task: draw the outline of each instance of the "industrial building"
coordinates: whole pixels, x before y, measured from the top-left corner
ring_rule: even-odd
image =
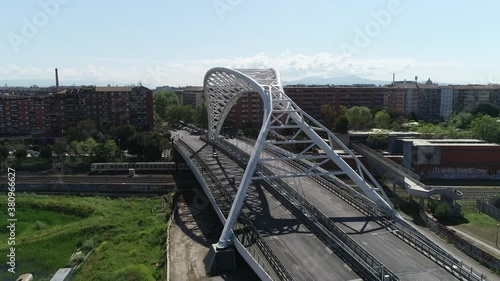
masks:
[[[491,143],[487,143],[481,140],[471,139],[404,139],[399,139],[402,143],[403,165],[418,174],[422,180],[440,179],[463,180],[500,180],[500,145]]]

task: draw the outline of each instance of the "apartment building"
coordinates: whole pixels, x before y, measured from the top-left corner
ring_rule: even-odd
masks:
[[[0,136],[19,136],[23,135],[52,136],[60,136],[68,129],[74,127],[80,122],[86,120],[95,121],[101,131],[105,131],[117,126],[131,124],[139,131],[153,128],[154,124],[153,114],[154,115],[152,90],[143,87],[82,87],[65,89],[55,93],[28,96],[2,95],[0,99]]]
[[[194,107],[198,106],[199,105],[204,102],[203,93],[203,87],[201,87],[188,86],[173,91],[178,95],[178,97],[181,105],[190,105]]]

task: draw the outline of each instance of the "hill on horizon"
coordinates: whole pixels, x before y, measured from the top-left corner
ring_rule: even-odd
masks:
[[[325,85],[329,84],[336,85],[342,85],[365,84],[384,85],[392,83],[390,81],[374,80],[369,79],[360,77],[353,75],[349,75],[351,76],[335,77],[324,78],[318,77],[308,77],[297,80],[287,81],[282,81],[282,85],[296,85],[300,84],[307,85]]]

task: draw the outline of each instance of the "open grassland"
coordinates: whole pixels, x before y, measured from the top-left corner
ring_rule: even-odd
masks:
[[[462,219],[451,219],[444,224],[451,225],[456,228],[473,236],[494,247],[496,242],[497,229],[497,225],[499,222],[495,219],[483,213],[476,212],[472,211],[465,211]]]
[[[16,270],[15,276],[7,272],[8,236],[6,231],[0,232],[0,251],[1,255],[0,280],[13,280],[22,273],[33,273],[36,280],[48,280],[59,268],[73,265],[76,261],[70,262],[70,256],[78,250],[82,250],[82,257],[90,252],[89,257],[75,273],[73,281],[108,280],[155,280],[162,279],[164,274],[164,248],[166,236],[166,226],[172,197],[168,198],[165,213],[162,204],[163,198],[130,198],[114,199],[95,197],[76,197],[29,195],[19,195],[16,199]],[[7,199],[3,195],[0,199],[0,213],[2,218],[7,217]],[[0,223],[0,227],[5,230],[7,225],[6,219],[2,219]]]

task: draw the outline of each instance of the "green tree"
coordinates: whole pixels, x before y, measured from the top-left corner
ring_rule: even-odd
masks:
[[[347,109],[346,114],[349,120],[349,128],[353,130],[362,130],[366,129],[371,128],[373,121],[373,116],[369,108],[365,107],[354,106],[354,107]]]
[[[2,144],[1,146],[0,144],[0,162],[6,161],[4,160],[8,157],[9,153],[9,150],[7,146]]]
[[[461,130],[468,128],[474,117],[471,113],[464,112],[460,112],[460,113],[454,115],[448,118],[447,123],[449,126],[453,126],[454,128],[463,129]]]
[[[375,123],[375,127],[381,129],[388,129],[391,123],[391,118],[389,114],[386,110],[379,110],[375,115],[374,119]]]
[[[66,139],[62,138],[56,140],[53,149],[54,147],[54,153],[57,155],[61,155],[68,152],[69,151],[69,147],[67,142]]]
[[[98,150],[98,143],[92,138],[90,137],[83,141],[80,142],[74,141],[71,143],[71,147],[75,150],[76,154],[80,156],[94,156]]]
[[[451,213],[451,208],[447,203],[443,202],[441,202],[436,208],[434,212],[434,216],[439,220],[445,220],[450,217]]]
[[[367,145],[373,148],[378,149],[383,148],[387,148],[388,145],[389,135],[386,131],[381,131],[374,133],[370,134],[368,138],[367,139]]]
[[[323,104],[322,106],[321,104],[321,109],[323,122],[326,127],[330,129],[333,127],[335,119],[335,111],[331,105],[327,104]]]
[[[108,141],[101,143],[98,144],[96,148],[95,156],[97,161],[110,162],[120,160],[122,155],[120,150],[114,140],[108,140]]]
[[[492,117],[496,117],[500,116],[500,107],[494,104],[490,103],[480,103],[476,105],[472,111],[472,115],[476,116],[481,115],[488,115]]]
[[[195,119],[195,110],[192,106],[188,105],[184,106],[176,105],[175,105],[168,107],[167,120],[170,124],[178,123],[181,120],[187,123],[194,123]]]
[[[66,138],[67,138],[69,142],[75,141],[83,141],[89,137],[90,137],[96,134],[102,129],[105,129],[103,128],[97,128],[97,125],[95,121],[89,120],[85,120],[77,123],[77,126],[69,129],[68,130],[66,134]]]
[[[121,126],[120,126],[115,129],[113,133],[113,136],[115,140],[119,145],[120,149],[128,146],[129,139],[136,134],[136,128],[129,124]]]
[[[202,103],[196,107],[196,122],[199,127],[204,128],[208,128],[208,111],[206,106],[205,103]]]
[[[154,105],[156,113],[158,113],[159,117],[163,120],[167,121],[168,117],[168,112],[170,111],[170,107],[175,106],[179,106],[180,103],[178,98],[175,92],[172,91],[158,90],[154,92]]]
[[[44,145],[40,150],[40,157],[45,159],[49,159],[52,158],[53,150],[53,146],[51,145]]]
[[[341,115],[336,121],[334,125],[334,132],[344,134],[348,133],[349,127],[349,120],[347,116],[345,115]]]
[[[446,137],[448,133],[446,129],[442,126],[438,124],[434,124],[428,123],[419,122],[419,126],[412,128],[412,130],[416,130],[417,132],[421,133],[423,138],[434,138],[436,139]]]
[[[170,135],[164,136],[157,132],[145,132],[136,134],[130,141],[129,146],[129,153],[136,155],[141,158],[147,161],[154,161],[161,160],[163,151],[168,147]]]
[[[491,142],[500,143],[500,123],[498,118],[495,118],[488,115],[479,115],[473,119],[469,127],[469,129],[473,137],[482,139],[486,141]]]
[[[24,160],[27,156],[27,149],[25,145],[20,145],[16,147],[15,158],[19,161],[20,161]]]

